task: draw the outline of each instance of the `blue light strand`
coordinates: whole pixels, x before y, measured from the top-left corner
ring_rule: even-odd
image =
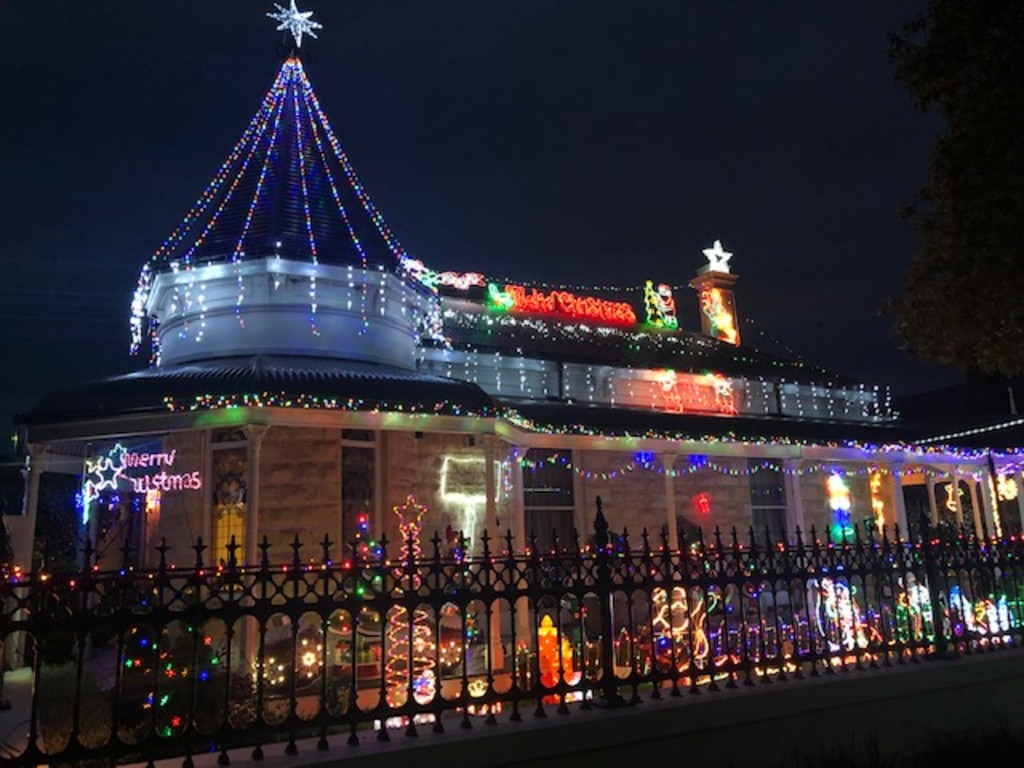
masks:
[[[265,125],[265,117],[272,102],[272,96],[277,81],[263,98],[261,106],[246,128],[243,134],[206,188],[180,223],[157,250],[151,260],[155,262],[162,257],[166,258],[171,250],[184,238],[192,222],[200,216],[217,196],[230,171],[234,166],[246,146],[250,146],[254,136],[261,134]]]
[[[241,306],[244,296],[244,284],[239,266],[241,259],[244,255],[243,243],[250,229],[257,205],[261,197],[273,150],[276,144],[282,110],[279,102],[284,89],[286,67],[283,67],[272,91],[277,108],[263,161],[252,198],[249,204],[243,226],[232,254],[231,261],[235,269],[239,292],[236,302],[235,314],[240,326],[244,327],[244,321],[241,315]],[[236,178],[236,183],[245,173],[259,143],[259,139],[266,134],[265,129],[255,140],[245,161]],[[223,202],[234,192],[234,184]],[[215,216],[223,209],[223,204]]]
[[[249,146],[249,150],[222,199],[203,230],[183,256],[189,272],[192,268],[192,256],[216,225],[227,204],[232,200],[234,193],[245,174],[256,152],[262,138],[266,135],[269,118],[260,122],[260,129]],[[280,120],[280,109],[278,109],[268,147],[269,157],[269,147],[273,146]],[[265,102],[270,107],[276,99],[271,96],[282,79],[280,73]],[[191,293],[194,283],[190,282],[186,288],[186,301],[191,306]],[[205,308],[201,306],[200,321],[204,322]],[[203,333],[202,328],[196,336],[196,341],[200,341]],[[183,335],[187,335],[188,331],[187,321],[183,327]],[[268,162],[266,157],[264,163]]]
[[[405,256],[405,252],[383,217],[376,208],[362,186],[354,169],[348,159],[319,104],[318,99],[314,91],[310,87],[309,98],[323,127],[329,143],[344,171],[349,184],[385,242],[392,254],[400,263]]]
[[[205,189],[179,224],[156,250],[141,272],[133,301],[130,321],[130,354],[138,354],[141,344],[142,328],[151,285],[149,271],[150,265],[167,259],[171,252],[186,236],[193,222],[201,216],[218,196],[231,170],[235,166],[245,147],[250,145],[250,156],[252,151],[250,142],[264,130],[267,111],[272,101],[273,85],[261,102],[261,107],[250,121],[242,135]],[[190,262],[192,249],[185,258]]]
[[[353,227],[346,208],[340,197],[333,174],[331,173],[314,113],[310,106],[315,106],[315,95],[310,84],[303,71],[300,70],[304,98],[310,118],[310,126],[322,165],[328,180],[331,191],[339,212],[344,222],[350,238],[360,258],[363,271],[363,278],[360,293],[361,336],[366,333],[369,325],[367,309],[367,279],[368,257],[358,236]],[[328,133],[331,129],[326,123],[326,116],[317,109],[316,114],[317,118],[324,122],[324,132]]]
[[[305,149],[302,136],[300,103],[298,90],[293,87],[292,96],[295,126],[295,139],[304,217],[310,249],[313,269],[310,279],[310,322],[312,334],[316,337],[320,335],[316,324],[317,302],[317,269],[319,265],[316,239],[312,223],[309,201],[309,196],[305,165]],[[296,60],[296,69],[301,77],[302,72],[301,67]]]

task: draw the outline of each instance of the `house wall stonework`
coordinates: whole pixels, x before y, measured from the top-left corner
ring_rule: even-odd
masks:
[[[582,542],[587,541],[594,534],[593,524],[596,513],[596,498],[600,496],[604,515],[612,531],[620,533],[625,529],[629,531],[631,543],[639,547],[641,530],[645,527],[651,532],[659,529],[665,522],[665,489],[663,479],[653,471],[637,467],[631,471],[623,471],[634,458],[632,454],[624,452],[576,451],[574,455],[575,463],[581,477],[579,498],[576,499],[577,527]]]
[[[660,543],[660,531],[668,524],[665,476],[658,458],[646,468],[634,462],[632,471],[621,471],[634,460],[633,454],[622,452],[578,451],[576,457],[582,480],[582,493],[577,502],[578,518],[582,518],[581,537],[592,534],[593,517],[596,512],[595,497],[601,496],[604,514],[612,530],[620,533],[624,527],[629,530],[632,543],[639,545],[639,536],[643,529],[647,529],[653,545]],[[737,476],[704,468],[690,472],[688,456],[678,456],[673,465],[678,475],[673,479],[677,522],[691,532],[698,526],[708,534],[717,526],[726,532],[733,526],[744,532],[751,524],[750,492],[749,481],[743,473],[747,462],[742,459],[723,459],[716,461],[717,465],[741,473]],[[697,502],[698,494],[707,495],[709,510],[703,513]]]
[[[694,527],[700,527],[706,535],[712,533],[716,526],[725,534],[735,527],[741,536],[746,535],[752,523],[752,519],[749,477],[745,474],[747,463],[745,459],[715,459],[715,465],[739,474],[728,474],[705,467],[689,472],[689,457],[681,456],[676,458],[673,466],[678,473],[674,481],[675,488],[677,519],[690,536]],[[698,495],[707,494],[708,511],[703,513],[698,504]]]
[[[398,520],[393,510],[411,495],[428,509],[421,538],[425,554],[432,554],[431,539],[435,531],[441,536],[441,553],[450,551],[447,528],[471,538],[471,552],[479,552],[487,521],[485,443],[492,438],[479,435],[381,430],[377,435],[376,508],[369,536],[388,535],[390,557],[396,557],[401,548]],[[275,563],[289,559],[295,535],[304,543],[304,557],[317,557],[325,533],[333,543],[332,552],[340,553],[343,445],[339,428],[271,426],[262,437],[258,493],[254,493],[253,467],[249,468],[250,502],[258,498],[258,541],[266,534]],[[667,482],[661,456],[643,464],[629,451],[576,450],[571,453],[575,474],[575,520],[582,544],[591,540],[598,496],[612,532],[629,531],[631,545],[640,546],[645,527],[654,546],[660,545],[662,528],[668,523]],[[735,526],[741,542],[746,542],[752,522],[750,477],[746,458],[715,458],[714,467],[694,465],[692,457],[681,453],[672,462],[676,523],[691,538],[699,527],[709,538],[718,527],[727,543]],[[166,435],[163,450],[176,452],[175,469],[202,468],[204,487],[197,492],[165,492],[158,519],[147,525],[147,546],[151,549],[164,537],[171,548],[170,562],[194,561],[192,546],[199,535],[208,543],[212,486],[209,433],[199,430]],[[826,486],[831,469],[801,475],[785,487],[800,489],[805,542],[812,526],[823,539],[833,521]],[[506,529],[518,530],[514,498],[522,489],[511,490],[508,480],[515,474],[500,463],[508,458],[508,445],[496,439],[493,444],[497,529],[490,533],[502,538]],[[835,463],[834,469],[843,472],[852,503],[850,520],[857,527],[873,516],[869,478],[862,463]],[[886,502],[885,519],[892,525],[891,476],[884,476],[881,493]],[[504,550],[504,538],[492,544],[493,551]],[[786,500],[792,511],[794,499]]]
[[[447,433],[389,432],[386,439],[387,446],[383,484],[382,528],[394,546],[388,549],[391,556],[396,556],[399,550],[398,518],[393,511],[394,507],[405,503],[410,495],[428,508],[423,524],[423,547],[428,555],[432,554],[430,540],[436,531],[442,538],[441,549],[443,555],[447,548],[446,531],[449,527],[471,539],[471,551],[478,552],[481,546],[481,537],[486,526],[486,453],[482,437]],[[513,526],[509,513],[510,501],[503,492],[502,475],[499,471],[496,482],[498,531],[489,531],[492,537]],[[500,445],[495,447],[493,459],[499,462],[505,458],[505,448]],[[492,463],[490,471],[497,471]]]
[[[278,561],[285,558],[297,533],[308,556],[314,556],[314,545],[322,541],[325,534],[338,546],[341,535],[340,507],[341,503],[341,447],[339,430],[326,428],[271,427],[263,437],[259,476],[259,498],[258,523],[260,540],[265,534]]]
[[[154,565],[158,563],[159,555],[154,549],[164,538],[169,549],[167,556],[169,563],[192,565],[195,559],[194,545],[197,537],[202,536],[207,539],[204,529],[204,513],[206,496],[210,493],[201,433],[197,431],[167,434],[163,440],[163,452],[176,451],[174,468],[178,473],[200,471],[204,485],[196,491],[182,491],[166,492],[162,494],[158,519],[147,519],[146,545],[144,555],[144,564]]]

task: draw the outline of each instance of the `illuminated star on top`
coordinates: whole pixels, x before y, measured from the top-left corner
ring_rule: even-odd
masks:
[[[728,263],[733,254],[724,250],[720,240],[715,240],[713,246],[710,248],[703,249],[703,253],[708,260],[708,271],[729,273],[730,271]]]
[[[265,14],[279,22],[278,31],[288,30],[292,34],[297,47],[301,47],[302,35],[307,34],[314,39],[318,38],[313,29],[323,29],[321,24],[311,20],[312,12],[299,11],[294,0],[290,0],[290,7],[286,9],[276,3],[277,12]]]

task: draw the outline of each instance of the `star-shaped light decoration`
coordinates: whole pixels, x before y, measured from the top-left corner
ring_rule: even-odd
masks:
[[[720,240],[715,240],[713,246],[710,248],[703,249],[703,254],[708,260],[708,271],[717,272],[729,273],[729,260],[733,254],[724,250]]]
[[[294,38],[297,48],[301,47],[302,35],[307,34],[314,39],[318,38],[313,29],[323,29],[321,24],[311,20],[312,12],[299,11],[294,0],[290,0],[290,7],[286,8],[275,3],[278,12],[266,13],[267,16],[279,22],[278,31],[288,30]]]
[[[83,490],[84,500],[87,504],[99,497],[100,492],[107,489],[116,490],[120,481],[124,476],[126,450],[121,444],[117,444],[106,454],[85,462],[85,471],[86,479]]]

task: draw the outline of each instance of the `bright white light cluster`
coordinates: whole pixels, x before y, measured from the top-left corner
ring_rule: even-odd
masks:
[[[316,40],[317,36],[313,30],[322,28],[321,24],[311,20],[312,12],[304,12],[297,9],[295,0],[290,0],[290,5],[287,9],[275,3],[276,12],[265,14],[280,23],[276,30],[282,31],[286,30],[290,32],[295,40],[296,47],[301,47],[302,35],[307,34]]]
[[[720,240],[715,240],[711,248],[703,249],[703,253],[708,260],[707,271],[727,273],[730,273],[729,262],[733,254],[724,250]]]

